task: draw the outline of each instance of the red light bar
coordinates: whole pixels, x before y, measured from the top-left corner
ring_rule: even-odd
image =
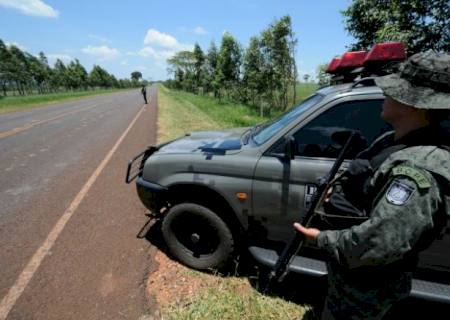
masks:
[[[406,52],[404,44],[400,42],[388,42],[386,43],[382,43],[374,45],[367,55],[364,62],[365,63],[373,61],[397,61],[406,59]]]
[[[335,72],[341,60],[341,58],[337,57],[338,58],[333,58],[331,62],[329,64],[326,70],[324,71],[327,73],[331,73]]]
[[[351,52],[348,52],[344,53],[338,66],[336,67],[341,68],[354,68],[363,66],[364,61],[366,57],[367,53],[366,51],[355,51]]]

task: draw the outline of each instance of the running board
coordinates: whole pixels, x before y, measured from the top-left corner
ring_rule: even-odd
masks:
[[[412,288],[410,295],[412,297],[442,303],[450,304],[450,285],[427,281],[423,280],[413,279]],[[306,257],[296,256],[293,261],[289,266],[289,272],[298,273],[318,277],[327,275],[327,271],[325,262],[315,259],[308,258]],[[277,251],[254,246],[248,248],[251,255],[255,258],[257,262],[268,267],[273,267],[278,259]]]

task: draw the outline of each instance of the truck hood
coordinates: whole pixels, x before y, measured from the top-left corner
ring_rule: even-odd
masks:
[[[199,131],[190,133],[183,137],[164,145],[158,151],[159,154],[177,153],[192,153],[215,154],[224,154],[237,153],[242,149],[241,136],[249,128],[234,128],[229,130],[219,131]]]

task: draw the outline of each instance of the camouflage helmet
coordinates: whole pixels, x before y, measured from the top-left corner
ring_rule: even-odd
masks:
[[[428,51],[416,54],[407,59],[400,67],[398,73],[376,78],[374,82],[381,88],[385,94],[402,103],[422,109],[450,109],[450,55],[441,53],[437,53],[429,49]]]

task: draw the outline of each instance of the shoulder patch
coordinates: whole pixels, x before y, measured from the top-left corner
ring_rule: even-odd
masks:
[[[406,176],[414,180],[420,189],[426,189],[431,187],[431,184],[428,178],[419,170],[409,166],[405,165],[400,165],[394,168],[393,168],[392,172],[394,176],[403,175],[401,176]]]
[[[386,199],[391,203],[395,205],[403,205],[408,201],[415,190],[415,189],[409,186],[398,181],[394,180],[394,181],[390,186],[386,193]]]

